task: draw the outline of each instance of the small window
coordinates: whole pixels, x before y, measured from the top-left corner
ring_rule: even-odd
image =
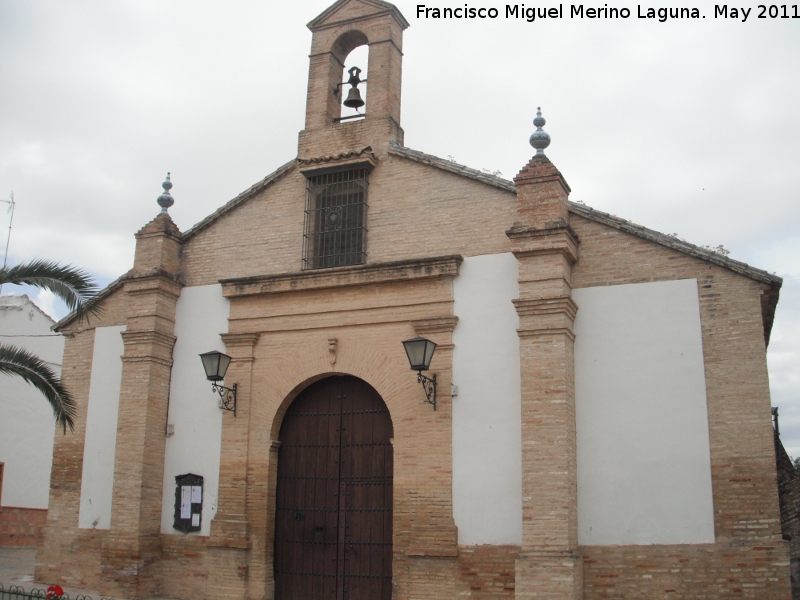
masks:
[[[309,176],[307,180],[307,201],[305,215],[303,269],[314,269],[361,264],[365,263],[366,224],[368,171],[365,167],[359,169]]]

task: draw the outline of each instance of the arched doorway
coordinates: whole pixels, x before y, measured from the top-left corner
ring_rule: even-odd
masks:
[[[391,600],[392,524],[393,429],[388,409],[378,393],[366,382],[352,376],[333,376],[312,384],[295,399],[287,411],[281,426],[277,484],[274,570],[277,600]]]

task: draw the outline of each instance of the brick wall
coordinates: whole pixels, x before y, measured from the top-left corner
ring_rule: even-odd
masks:
[[[366,250],[368,264],[408,259],[457,254],[471,256],[511,252],[511,244],[505,233],[516,218],[516,199],[514,194],[393,155],[384,155],[369,177]],[[187,286],[208,285],[225,278],[299,272],[302,266],[303,226],[306,197],[306,179],[295,167],[263,191],[190,238],[185,244],[183,270]]]
[[[90,322],[76,321],[70,324],[64,332],[66,337],[62,371],[62,380],[76,400],[77,410],[74,431],[55,436],[49,505],[47,520],[37,554],[35,577],[37,581],[49,581],[81,587],[91,587],[96,589],[99,585],[101,547],[107,531],[78,529],[84,445],[94,343],[94,327],[125,325],[128,302],[121,288],[101,302],[102,317],[92,317]]]
[[[452,349],[448,328],[423,334],[441,343],[433,362],[440,379],[439,409],[434,413],[419,402],[421,391],[408,370],[399,341],[418,333],[410,323],[452,317],[452,292],[449,278],[421,279],[231,298],[231,334],[260,333],[249,358],[245,356],[232,369],[246,369],[250,390],[247,400],[242,399],[235,427],[226,440],[247,450],[225,454],[233,462],[224,469],[233,498],[245,499],[246,515],[228,509],[231,528],[240,522],[245,548],[190,536],[162,535],[161,594],[189,598],[206,588],[247,590],[251,597],[269,596],[271,581],[271,496],[274,492],[272,440],[276,440],[283,411],[303,383],[325,373],[346,372],[361,376],[381,391],[395,421],[396,495],[394,579],[398,598],[441,594],[450,589],[478,598],[513,597],[515,547],[461,547],[456,558],[450,494],[450,400],[447,396]],[[572,272],[572,285],[582,287],[682,278],[698,279],[708,399],[717,544],[705,546],[581,547],[585,564],[584,597],[689,597],[706,588],[718,597],[786,598],[788,555],[780,532],[760,305],[763,285],[729,271],[572,214],[571,222],[580,239],[579,258]],[[77,529],[85,416],[93,339],[92,330],[76,323],[65,352],[63,377],[78,398],[80,415],[74,434],[57,437],[49,518],[37,564],[37,578],[100,588],[101,551],[109,532]],[[458,248],[468,255],[508,251],[511,247],[499,221],[512,218],[508,194],[394,157],[397,164],[389,176],[401,181],[424,169],[431,190],[453,186],[452,197],[435,212],[449,218],[462,204],[477,210],[488,194],[497,194],[499,216],[487,215],[491,226],[455,228],[452,236],[419,245],[426,252]],[[303,205],[303,188],[287,179],[286,190],[252,203],[242,215],[198,235],[184,251],[184,272],[192,273],[196,283],[205,283],[200,265],[210,261],[222,241],[245,214],[250,220],[252,238],[285,192],[298,193],[283,209],[288,213]],[[302,239],[298,238],[279,252],[253,251],[225,274],[266,274],[299,266]],[[91,326],[123,324],[130,305],[122,289],[105,301],[106,315]],[[229,584],[222,580],[218,560],[234,566]],[[329,338],[338,338],[337,364],[330,365]],[[415,211],[401,206],[402,222]],[[389,237],[391,218],[387,212],[384,235]],[[389,252],[389,242],[382,238],[378,246]],[[418,225],[411,219],[407,228],[413,232]],[[398,241],[406,229],[395,227]]]
[[[510,545],[498,546],[482,545],[472,545],[468,546],[459,546],[457,592],[459,597],[480,600],[497,600],[515,598],[515,562],[519,554],[520,547]]]
[[[789,599],[788,543],[782,541],[769,389],[760,300],[766,286],[720,267],[572,214],[571,223],[581,241],[579,259],[572,272],[574,288],[693,278],[698,281],[708,412],[716,543],[710,545],[581,547],[585,568],[585,599],[626,597],[665,598],[703,597],[726,598],[751,597]]]
[[[165,595],[178,598],[271,598],[276,450],[282,416],[301,389],[321,377],[344,373],[360,377],[380,391],[394,423],[394,598],[581,597],[721,597],[788,598],[788,546],[781,536],[761,307],[764,285],[720,267],[567,212],[566,183],[543,194],[541,185],[561,178],[532,160],[519,197],[505,184],[488,184],[411,160],[389,149],[391,140],[403,141],[399,125],[402,18],[390,14],[364,19],[368,4],[353,2],[337,18],[353,18],[343,23],[314,22],[306,128],[299,137],[299,156],[331,167],[339,154],[371,147],[377,164],[369,177],[367,267],[337,283],[324,286],[325,272],[301,274],[305,180],[296,164],[185,241],[163,216],[139,231],[134,269],[103,303],[106,313],[99,322],[69,324],[62,378],[78,401],[76,431],[56,439],[49,511],[37,559],[36,577],[127,596]],[[571,323],[575,309],[569,289],[687,278],[698,280],[709,419],[716,544],[678,546],[577,547]],[[523,396],[525,557],[516,546],[458,546],[452,510],[451,385],[453,312],[452,273],[417,259],[451,255],[474,256],[513,250],[520,260]],[[217,283],[220,279],[267,276],[286,273],[284,282],[264,279],[249,293],[247,281],[223,286],[231,307],[226,345],[233,358],[229,378],[239,382],[237,416],[223,414],[218,511],[208,538],[160,534],[163,444],[176,294],[182,281],[191,286]],[[118,431],[112,530],[77,529],[94,325],[128,325]],[[330,119],[339,108],[328,91],[340,72],[341,55],[364,38],[370,43],[370,93],[367,120],[337,125]],[[439,343],[433,366],[440,386],[436,412],[421,402],[421,392],[399,342],[418,333]],[[368,270],[369,265],[416,258],[409,270]],[[561,394],[547,406],[540,399],[554,392]],[[518,221],[522,228],[509,238],[506,233]],[[537,586],[547,579],[548,592],[540,595]],[[338,340],[333,358],[330,339]]]
[[[597,600],[613,598],[674,599],[697,598],[749,598],[790,600],[785,546],[778,540],[759,544],[728,542],[705,545],[583,547],[585,587],[584,600]]]
[[[789,541],[791,564],[792,596],[793,600],[800,600],[800,478],[791,459],[776,434],[776,443],[778,470],[778,477],[782,532],[784,539]]]
[[[40,509],[9,507],[0,507],[0,546],[36,546],[40,537],[41,532],[47,520],[47,509]]]

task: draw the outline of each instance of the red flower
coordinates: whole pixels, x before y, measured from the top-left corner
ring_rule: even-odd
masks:
[[[54,586],[49,586],[47,589],[46,599],[51,600],[56,600],[60,598],[64,595],[64,590],[59,584]]]

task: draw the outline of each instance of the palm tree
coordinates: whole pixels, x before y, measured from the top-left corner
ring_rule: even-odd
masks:
[[[0,287],[8,283],[17,285],[26,284],[50,291],[64,301],[68,308],[81,318],[88,318],[89,314],[99,315],[100,311],[94,300],[98,291],[97,286],[89,274],[80,269],[44,260],[34,260],[11,268],[4,267],[0,268]],[[75,401],[63,385],[59,376],[38,357],[23,349],[0,344],[0,373],[19,376],[39,390],[51,405],[58,425],[66,432],[67,425],[73,431],[76,408]]]

